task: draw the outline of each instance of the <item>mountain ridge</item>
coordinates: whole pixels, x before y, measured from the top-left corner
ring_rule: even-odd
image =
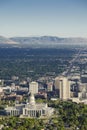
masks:
[[[55,47],[59,45],[73,45],[71,44],[75,45],[79,45],[83,44],[87,45],[87,38],[75,37],[71,37],[65,38],[61,37],[63,38],[55,36],[44,36],[34,37],[36,36],[32,37],[34,36],[30,37],[14,37],[8,38],[1,36],[0,37],[0,44],[15,45],[23,47],[25,46],[30,47],[36,47],[34,48],[39,47]]]
[[[16,44],[18,43],[14,41],[9,38],[3,37],[5,36],[0,36],[0,44]]]
[[[74,38],[70,37],[68,38],[64,38],[53,36],[42,36],[38,37],[14,37],[9,39],[13,40],[17,42],[22,42],[20,43],[24,42],[28,42],[26,41],[30,42],[34,42],[32,43],[37,42],[37,43],[40,42],[48,42],[48,41],[56,43],[60,43],[71,42],[69,43],[75,42],[79,43],[80,42],[86,42],[87,44],[87,38],[75,37],[76,38],[72,37]]]

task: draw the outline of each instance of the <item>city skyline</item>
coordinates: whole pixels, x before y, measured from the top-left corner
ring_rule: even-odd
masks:
[[[86,37],[87,39],[87,25],[86,27],[87,19],[86,15],[87,13],[87,1],[85,0],[43,0],[36,0],[38,1],[32,0],[14,0],[16,1],[8,0],[0,0],[0,35],[3,36],[9,37],[20,36],[40,36],[47,35],[63,37]]]

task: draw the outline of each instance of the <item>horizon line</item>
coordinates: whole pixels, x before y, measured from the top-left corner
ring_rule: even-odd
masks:
[[[19,37],[53,37],[66,38],[87,38],[86,36],[64,36],[52,35],[19,35],[21,36],[17,35],[16,36],[14,35],[15,36],[10,36],[0,35],[2,37],[8,38]]]

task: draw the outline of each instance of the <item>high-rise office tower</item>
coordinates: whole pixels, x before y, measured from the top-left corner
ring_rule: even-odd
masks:
[[[60,97],[59,95],[60,99],[66,100],[70,98],[70,82],[67,77],[61,77],[59,81],[59,93]]]
[[[38,83],[36,82],[31,82],[29,85],[29,92],[33,94],[39,93],[38,92]]]

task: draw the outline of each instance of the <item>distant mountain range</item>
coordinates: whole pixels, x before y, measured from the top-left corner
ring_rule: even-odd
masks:
[[[8,38],[1,36],[0,37],[0,47],[8,47],[13,46],[17,44],[18,44],[18,43],[14,41],[9,38]]]
[[[85,44],[83,45],[87,44],[87,38],[63,38],[52,36],[47,36],[33,37],[16,37],[8,38],[1,36],[0,37],[0,46],[3,47],[3,46],[6,47],[4,46],[19,47],[27,47],[36,48],[47,47],[51,48],[49,47],[56,47],[60,45],[81,45]]]
[[[1,36],[0,37],[0,44],[16,44],[18,43],[14,41],[9,38],[8,38]]]

